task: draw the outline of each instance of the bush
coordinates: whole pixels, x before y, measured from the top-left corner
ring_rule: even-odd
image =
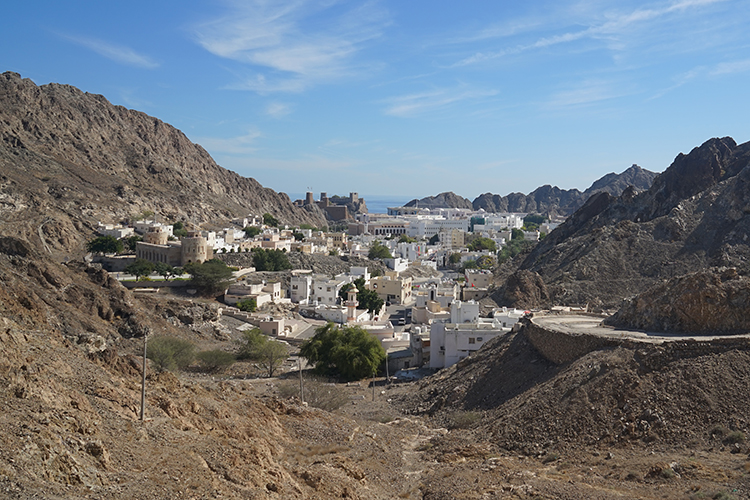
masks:
[[[231,353],[219,350],[211,350],[209,351],[202,351],[197,354],[197,358],[208,372],[215,373],[233,364],[236,360],[235,356]]]
[[[729,433],[726,437],[724,441],[730,444],[741,443],[745,441],[745,434],[741,431],[737,430]]]
[[[157,336],[148,340],[147,345],[147,358],[154,362],[159,371],[172,371],[176,369],[183,369],[190,365],[195,358],[195,347],[191,342],[174,337],[166,336]]]
[[[257,328],[243,332],[243,338],[238,341],[239,349],[237,355],[237,359],[254,361],[267,373],[269,378],[273,377],[276,371],[288,357],[288,352],[285,344],[275,340],[270,339]]]
[[[254,312],[257,307],[257,300],[254,298],[250,298],[248,299],[244,299],[236,303],[236,307],[240,310],[246,312]]]

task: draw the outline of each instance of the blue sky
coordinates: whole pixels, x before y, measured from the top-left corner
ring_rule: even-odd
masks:
[[[449,190],[471,199],[482,193],[528,192],[544,184],[583,189],[608,172],[621,172],[634,163],[654,171],[663,171],[680,151],[686,153],[709,138],[731,135],[738,142],[750,141],[750,0],[598,1],[344,1],[335,0],[60,2],[32,0],[5,4],[0,22],[0,71],[15,71],[39,84],[61,82],[107,97],[111,102],[146,112],[182,130],[193,141],[204,146],[219,164],[281,192],[340,194],[426,196]]]

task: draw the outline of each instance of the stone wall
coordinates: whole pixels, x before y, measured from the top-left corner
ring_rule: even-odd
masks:
[[[592,351],[623,347],[636,350],[641,346],[647,345],[631,339],[616,339],[600,337],[589,334],[570,334],[546,329],[531,322],[530,318],[522,318],[519,322],[520,332],[527,337],[536,350],[550,361],[556,364],[564,364],[575,360]],[[707,340],[696,340],[692,339],[669,341],[657,345],[653,344],[648,344],[650,348],[643,351],[642,362],[645,368],[652,370],[657,370],[678,359],[688,359],[721,353],[733,350],[750,351],[750,338],[742,337]]]

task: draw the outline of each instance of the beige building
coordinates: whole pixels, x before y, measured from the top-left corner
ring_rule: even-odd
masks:
[[[388,272],[386,276],[382,276],[371,278],[367,289],[374,290],[380,298],[387,302],[402,304],[407,304],[413,302],[412,293],[412,277],[397,277],[397,273]]]
[[[154,263],[165,263],[174,267],[183,266],[190,263],[201,263],[213,258],[213,250],[208,244],[205,238],[197,231],[191,231],[180,241],[168,241],[169,234],[162,227],[151,227],[144,235],[144,241],[136,243],[136,258],[144,259]]]

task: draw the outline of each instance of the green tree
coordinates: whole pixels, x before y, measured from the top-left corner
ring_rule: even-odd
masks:
[[[270,339],[257,328],[251,330],[245,331],[242,338],[238,341],[239,347],[237,354],[237,359],[254,361],[259,365],[268,373],[268,378],[273,377],[276,371],[288,357],[288,352],[286,346],[282,343],[278,341]]]
[[[277,219],[269,213],[264,213],[263,216],[263,223],[268,226],[278,227],[279,223],[278,219]]]
[[[126,266],[124,270],[127,274],[130,274],[136,277],[136,280],[140,280],[143,278],[148,276],[154,271],[155,265],[149,261],[142,259],[136,259],[134,262]]]
[[[449,257],[449,263],[454,265],[460,263],[461,261],[461,254],[459,253],[451,253]]]
[[[382,309],[384,302],[374,290],[368,290],[366,287],[364,278],[358,278],[354,280],[353,284],[357,289],[357,301],[361,309],[365,309],[372,314],[376,313]],[[348,286],[343,286],[339,293],[342,300],[346,300],[347,298]]]
[[[137,242],[138,242],[143,240],[142,236],[138,235],[132,235],[121,240],[123,243],[125,248],[131,253],[135,253],[136,249]]]
[[[183,369],[190,365],[195,358],[195,346],[190,342],[176,337],[168,336],[157,336],[148,340],[147,347],[147,358],[153,361],[159,371],[172,371],[176,369]]]
[[[173,230],[173,235],[176,237],[184,237],[188,236],[188,232],[184,225],[181,221],[178,221],[172,224]]]
[[[512,229],[511,234],[511,240],[519,240],[517,239],[523,240],[524,238],[524,234],[523,230],[519,229]]]
[[[494,266],[495,262],[495,258],[490,255],[484,255],[480,257],[475,261],[479,269],[490,269]]]
[[[253,265],[257,271],[280,271],[293,268],[292,267],[285,252],[275,249],[264,249],[256,247],[252,249],[253,261]]]
[[[154,263],[153,269],[157,274],[161,276],[167,281],[173,276],[177,275],[178,271],[177,269],[170,265],[162,262]]]
[[[440,239],[439,240],[439,236],[437,233],[431,237],[428,242],[429,245],[436,245],[439,243]]]
[[[368,258],[373,259],[389,259],[393,258],[391,253],[387,246],[386,246],[376,241],[375,240],[370,247],[368,254]]]
[[[257,300],[254,298],[247,298],[249,299],[244,299],[237,302],[236,307],[240,310],[246,312],[254,312],[257,308]]]
[[[492,252],[496,252],[496,243],[492,239],[483,237],[479,237],[470,242],[468,248],[472,251],[479,251],[488,250]]]
[[[408,236],[404,234],[403,234],[399,237],[398,241],[399,243],[403,242],[407,243],[411,243],[416,242],[416,239]]]
[[[303,343],[299,354],[315,365],[315,371],[320,374],[339,376],[346,380],[357,380],[374,374],[386,357],[385,352],[378,340],[359,326],[346,326],[340,329],[330,322],[317,329],[315,335]]]
[[[217,350],[202,351],[197,353],[196,357],[208,372],[212,373],[216,373],[233,364],[237,360],[234,354],[224,351],[216,349]]]
[[[261,233],[261,232],[260,228],[252,226],[248,226],[243,229],[245,233],[247,238],[252,238],[256,236]]]
[[[300,232],[294,230],[292,234],[296,242],[297,241],[303,241],[304,239],[304,234]]]
[[[522,253],[535,246],[536,242],[528,241],[524,239],[513,239],[502,247],[498,253],[498,263],[501,264],[508,260],[513,258]]]
[[[541,215],[537,214],[530,214],[523,218],[524,224],[524,228],[527,230],[533,230],[537,229],[543,223],[547,221],[547,218]]]
[[[124,249],[123,242],[112,236],[100,236],[90,240],[87,244],[87,249],[89,252],[101,254],[121,253]]]
[[[232,279],[232,269],[227,266],[223,261],[217,259],[213,259],[202,263],[190,263],[184,266],[184,270],[191,275],[190,285],[196,288],[206,295],[214,295],[227,288]]]

